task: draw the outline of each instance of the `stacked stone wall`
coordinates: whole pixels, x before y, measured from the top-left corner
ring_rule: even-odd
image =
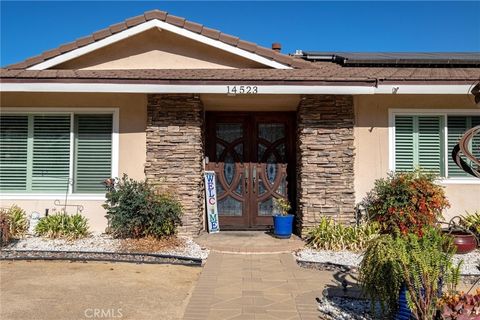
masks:
[[[147,180],[154,185],[159,192],[169,192],[180,201],[184,209],[183,224],[178,233],[185,235],[197,235],[204,227],[204,196],[203,175],[204,141],[203,132],[204,120],[203,106],[199,97],[189,94],[150,94],[148,98],[148,113],[146,135],[147,150],[145,172]]]
[[[354,181],[354,108],[352,96],[317,95],[307,95],[302,98],[298,108],[297,119],[297,217],[297,227],[304,236],[308,229],[318,224],[319,219],[323,216],[329,216],[340,222],[346,222],[352,220],[355,206]]]

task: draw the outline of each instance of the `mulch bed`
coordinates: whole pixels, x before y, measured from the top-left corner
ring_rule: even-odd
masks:
[[[119,251],[125,253],[138,253],[153,252],[166,251],[184,245],[184,241],[181,239],[171,236],[173,237],[168,237],[159,239],[152,237],[148,237],[136,239],[124,239],[120,240],[120,246]]]

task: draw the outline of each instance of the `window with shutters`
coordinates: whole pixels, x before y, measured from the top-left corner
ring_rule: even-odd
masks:
[[[443,161],[444,157],[442,148],[443,142],[443,118],[439,116],[396,116],[395,121],[395,148],[396,170],[407,171],[412,170],[419,167],[442,175],[444,166]]]
[[[103,181],[112,176],[113,122],[113,114],[59,113],[41,113],[23,114],[1,113],[0,118],[0,192],[5,194],[20,193],[46,194],[53,193],[76,193],[83,194],[104,193]]]
[[[112,131],[112,115],[75,115],[74,128],[75,143],[74,164],[74,192],[82,193],[101,192],[105,190],[103,181],[111,177]]]
[[[419,168],[434,172],[445,178],[470,178],[470,176],[457,167],[451,158],[451,152],[465,131],[475,126],[480,125],[480,115],[436,114],[411,114],[402,113],[398,114],[394,114],[394,155],[392,155],[394,160],[394,170],[399,171],[409,171]],[[472,152],[480,158],[480,137],[475,137],[470,146]]]

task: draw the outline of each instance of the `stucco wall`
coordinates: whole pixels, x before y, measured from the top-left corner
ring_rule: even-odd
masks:
[[[469,109],[480,114],[480,109],[476,107],[471,97],[466,95],[394,95],[376,95],[374,96],[356,96],[354,101],[355,105],[355,158],[355,191],[356,199],[358,203],[373,186],[374,180],[380,177],[385,177],[389,169],[389,109],[393,108],[424,109]],[[446,194],[452,206],[445,214],[446,219],[458,214],[463,214],[465,210],[474,211],[480,208],[480,184],[445,184]]]
[[[164,30],[160,31],[155,28],[135,36],[131,37],[67,62],[55,67],[55,69],[165,69],[175,69],[228,68],[262,68],[261,64],[252,61],[213,47],[189,39]]]
[[[238,111],[263,112],[296,111],[298,107],[300,99],[300,95],[276,95],[272,94],[268,95],[257,95],[253,96],[249,95],[239,95],[233,96],[214,94],[202,94],[200,97],[204,106],[205,111]]]
[[[471,109],[476,112],[480,112],[469,96],[451,96],[447,95],[431,96],[408,95],[384,96],[354,96],[355,114],[355,174],[354,185],[356,202],[360,201],[368,190],[372,188],[374,180],[380,177],[384,177],[389,170],[388,108]],[[0,98],[1,107],[47,107],[51,108],[74,107],[119,107],[119,173],[127,172],[134,179],[145,179],[144,166],[146,159],[146,136],[145,132],[147,120],[147,96],[142,94],[79,94],[57,93],[1,93]],[[275,111],[296,110],[300,96],[283,96],[229,97],[221,95],[200,95],[206,110],[257,111]],[[447,215],[461,214],[466,210],[473,211],[480,208],[480,184],[448,184],[445,189],[452,206]],[[94,231],[103,231],[106,224],[101,200],[70,200],[71,204],[80,204],[85,207],[84,214],[90,219],[90,223]],[[0,200],[1,208],[16,203],[30,212],[34,210],[43,212],[45,208],[54,208],[53,199],[46,200]]]
[[[145,179],[144,168],[146,153],[146,138],[145,131],[147,114],[146,109],[146,95],[140,94],[81,94],[59,93],[2,93],[0,97],[1,107],[11,107],[38,108],[42,107],[55,108],[76,107],[74,108],[90,107],[100,108],[104,107],[113,108],[119,108],[119,175],[126,173],[134,179]],[[83,214],[89,219],[93,231],[105,231],[106,222],[104,210],[101,206],[103,200],[69,200],[69,204],[79,204],[84,206]],[[0,206],[5,207],[15,203],[29,212],[35,211],[44,212],[46,208],[54,209],[54,199],[46,200],[0,200]],[[63,202],[64,197],[59,200]]]

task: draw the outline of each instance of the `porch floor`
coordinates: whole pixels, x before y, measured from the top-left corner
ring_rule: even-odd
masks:
[[[304,243],[298,236],[294,235],[289,239],[280,239],[276,238],[270,233],[263,231],[221,231],[218,233],[209,234],[205,233],[194,240],[202,246],[214,251],[228,253],[255,253],[259,254],[278,253],[286,253],[303,248]]]

